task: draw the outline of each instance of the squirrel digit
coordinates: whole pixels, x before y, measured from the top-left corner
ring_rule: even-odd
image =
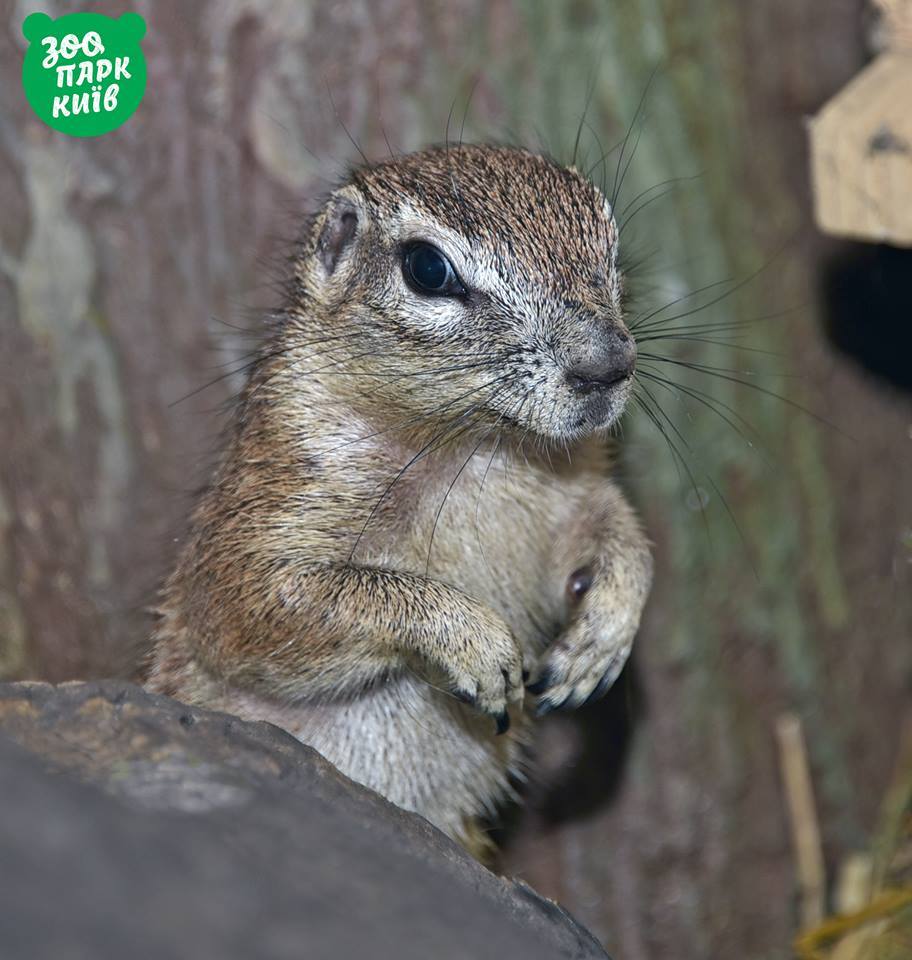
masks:
[[[427,819],[478,854],[485,845],[478,821],[507,796],[529,734],[529,715],[578,706],[608,690],[628,656],[650,585],[652,556],[635,514],[611,479],[606,431],[621,416],[633,382],[637,348],[622,319],[617,224],[605,195],[575,170],[521,149],[449,144],[358,168],[330,196],[307,230],[294,262],[288,298],[253,366],[237,407],[230,444],[198,508],[175,570],[164,587],[147,686],[185,701],[280,725],[324,755],[345,774]]]

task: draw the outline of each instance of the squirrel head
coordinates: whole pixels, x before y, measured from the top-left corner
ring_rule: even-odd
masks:
[[[314,221],[296,266],[294,316],[317,318],[334,374],[330,388],[356,403],[389,412],[391,405],[419,425],[522,435],[530,433],[543,440],[566,443],[611,426],[622,413],[631,390],[637,348],[622,319],[617,226],[609,202],[596,186],[576,171],[521,149],[474,145],[435,147],[358,169],[328,199]]]

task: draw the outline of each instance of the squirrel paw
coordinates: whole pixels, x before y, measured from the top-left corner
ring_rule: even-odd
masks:
[[[614,683],[628,658],[638,623],[627,616],[594,607],[589,607],[581,611],[543,654],[537,679],[526,688],[538,698],[534,712],[537,717],[559,709],[573,709],[602,697]]]
[[[457,699],[494,718],[498,735],[505,733],[510,725],[508,706],[523,702],[524,692],[522,654],[519,646],[506,624],[495,620],[491,617],[466,634],[441,647],[437,653],[428,655],[427,659],[446,677],[447,687]]]

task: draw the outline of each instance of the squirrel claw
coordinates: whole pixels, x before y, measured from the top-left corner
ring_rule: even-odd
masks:
[[[539,695],[545,692],[552,683],[554,678],[554,672],[550,668],[546,668],[535,682],[526,685],[526,689],[533,695]]]
[[[569,697],[556,701],[548,697],[543,697],[539,702],[534,712],[536,717],[540,718],[554,711],[560,710],[564,708],[568,705]]]
[[[613,684],[616,677],[615,669],[609,669],[601,679],[595,688],[583,702],[584,706],[595,702],[601,699],[607,692]]]
[[[502,735],[510,729],[510,720],[508,712],[504,711],[495,718],[496,722],[496,732],[498,736]]]

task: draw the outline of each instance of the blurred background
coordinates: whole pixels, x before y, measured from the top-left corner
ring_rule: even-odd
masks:
[[[82,142],[47,129],[31,113],[21,89],[22,19],[36,8],[56,16],[86,5],[4,1],[0,27],[0,679],[131,676],[142,659],[156,590],[211,459],[249,336],[278,297],[289,242],[320,196],[358,155],[348,133],[370,159],[444,140],[444,135],[514,141],[569,159],[585,108],[578,164],[609,187],[626,168],[618,206],[632,287],[631,318],[667,337],[648,343],[655,360],[644,369],[685,386],[646,381],[661,432],[642,408],[631,408],[624,429],[621,475],[655,542],[657,581],[633,661],[604,703],[544,722],[523,808],[504,816],[504,868],[565,905],[621,960],[790,956],[795,932],[836,907],[841,880],[875,842],[912,713],[912,338],[908,251],[824,238],[813,226],[805,122],[867,62],[878,38],[864,0],[599,0],[377,0],[371,3],[221,0],[130,3],[146,20],[147,92],[137,114],[116,132]],[[97,2],[91,9],[116,16],[125,5]]]

